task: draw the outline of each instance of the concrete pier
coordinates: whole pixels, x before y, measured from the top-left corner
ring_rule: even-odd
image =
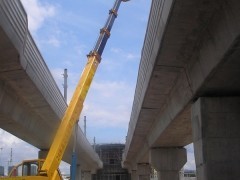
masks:
[[[91,171],[84,171],[83,174],[83,180],[91,180],[92,178]]]
[[[76,180],[81,180],[82,178],[82,170],[80,165],[77,165],[76,170]]]
[[[137,167],[137,174],[138,180],[150,180],[150,178],[151,168],[149,164],[138,164]]]
[[[47,155],[49,151],[50,150],[42,150],[38,151],[38,158],[41,159],[46,159]]]
[[[131,180],[138,180],[137,171],[136,170],[132,170],[131,173]]]
[[[239,129],[240,125],[240,97],[202,97],[195,102],[192,107],[192,117],[193,137],[195,156],[197,172],[197,180],[239,180],[240,176],[240,170],[239,172],[240,162],[240,133]]]
[[[150,162],[153,167],[157,170],[158,174],[158,180],[179,180],[179,172],[184,165],[187,161],[186,150],[185,148],[160,148],[156,149],[151,149],[150,152]]]

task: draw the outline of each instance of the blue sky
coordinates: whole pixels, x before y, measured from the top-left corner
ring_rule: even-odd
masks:
[[[102,56],[102,60],[91,87],[84,106],[84,110],[80,119],[85,115],[87,116],[87,126],[88,138],[91,142],[95,135],[98,143],[120,142],[124,142],[131,110],[141,50],[144,38],[150,5],[149,1],[144,0],[140,1],[133,1],[126,3],[122,3],[119,11],[119,15],[114,24],[109,41]],[[32,33],[43,55],[46,62],[58,84],[61,91],[63,80],[62,75],[64,67],[68,69],[69,77],[68,99],[71,99],[72,94],[86,61],[86,56],[93,47],[99,34],[99,29],[103,27],[108,15],[108,11],[112,6],[114,1],[106,0],[99,0],[77,1],[73,3],[67,3],[64,1],[53,1],[41,2],[44,7],[48,6],[49,17],[45,19],[41,26],[37,29],[31,29]],[[112,139],[108,139],[110,131]],[[82,121],[80,123],[82,127]]]
[[[87,116],[87,136],[91,144],[96,136],[96,143],[124,143],[130,117],[136,82],[141,53],[150,9],[151,1],[147,0],[133,0],[126,3],[122,3],[119,10],[118,16],[112,29],[111,35],[102,56],[102,60],[95,77],[84,105],[84,109],[80,119],[80,126],[83,127],[83,116]],[[86,56],[93,47],[99,34],[99,29],[102,28],[108,16],[108,11],[112,6],[115,0],[80,0],[76,1],[56,0],[21,0],[28,14],[29,28],[40,50],[61,91],[63,91],[62,82],[63,84],[63,72],[64,68],[68,68],[68,99],[70,100],[75,87],[87,60]],[[9,141],[4,142],[2,137],[0,141],[4,146],[2,151],[0,151],[0,160],[6,164],[9,158],[10,148],[13,148],[15,162],[28,158],[36,158],[38,150],[4,131],[0,129],[0,135],[9,139]],[[24,153],[16,152],[20,146],[23,151],[29,153]],[[192,167],[192,161],[188,167]]]

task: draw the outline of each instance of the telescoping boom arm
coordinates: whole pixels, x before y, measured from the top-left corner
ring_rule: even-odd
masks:
[[[123,1],[125,2],[130,0],[116,0],[112,9],[110,10],[109,11],[109,16],[106,22],[104,27],[100,30],[100,34],[98,39],[94,48],[90,53],[90,54],[94,53],[93,54],[97,53],[100,58],[102,54],[108,39],[110,36],[110,32],[112,28],[114,22],[117,16],[117,14],[119,7],[121,3],[121,1]]]
[[[50,179],[55,179],[56,173],[70,138],[75,123],[79,117],[81,112],[83,108],[83,103],[85,99],[91,83],[96,71],[101,59],[102,54],[110,34],[111,29],[113,25],[114,21],[117,16],[117,12],[122,1],[127,1],[125,0],[116,0],[113,7],[109,12],[109,16],[104,27],[100,30],[100,34],[95,46],[93,50],[89,54],[87,63],[84,69],[73,96],[69,105],[66,111],[61,123],[51,147],[44,163],[41,169],[41,175],[46,176]]]

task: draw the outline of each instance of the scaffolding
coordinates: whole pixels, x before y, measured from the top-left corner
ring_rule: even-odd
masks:
[[[98,144],[94,147],[96,151],[103,163],[103,168],[97,171],[96,175],[93,175],[93,180],[130,180],[130,176],[127,169],[123,169],[121,165],[122,157],[122,153],[124,149],[125,145],[123,144]]]

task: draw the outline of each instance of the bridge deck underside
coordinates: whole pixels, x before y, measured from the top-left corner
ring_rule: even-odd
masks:
[[[240,62],[239,57],[240,13],[238,9],[240,5],[239,1],[231,0],[227,2],[214,0],[187,0],[163,1],[153,0],[149,21],[142,53],[137,85],[124,155],[124,162],[148,162],[148,152],[149,148],[162,147],[182,147],[192,142],[191,115],[191,103],[201,96],[239,96],[240,92]]]

